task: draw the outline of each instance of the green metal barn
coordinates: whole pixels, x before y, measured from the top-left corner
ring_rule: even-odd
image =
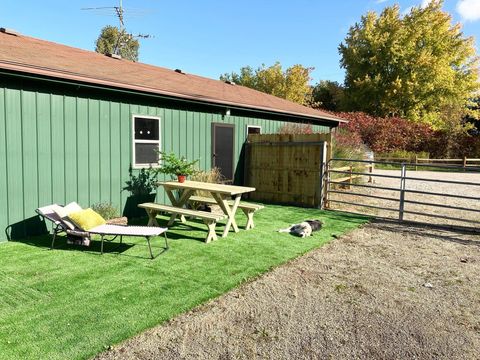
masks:
[[[124,60],[25,36],[3,29],[0,33],[0,218],[1,240],[7,239],[7,232],[18,237],[33,234],[38,228],[34,210],[38,207],[53,203],[64,204],[74,200],[84,207],[100,202],[110,202],[122,210],[129,194],[121,190],[129,176],[129,167],[140,169],[155,161],[152,149],[172,151],[189,159],[200,159],[200,168],[208,169],[215,165],[220,166],[225,176],[240,184],[243,175],[242,148],[248,132],[274,133],[285,122],[309,122],[318,130],[328,132],[342,120],[331,115],[244,87],[185,73],[180,70],[172,70]],[[157,202],[167,202],[164,192],[158,192]]]

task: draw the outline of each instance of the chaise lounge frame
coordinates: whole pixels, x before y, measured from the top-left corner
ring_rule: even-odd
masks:
[[[45,220],[46,219],[52,222],[52,236],[51,249],[54,249],[55,241],[57,236],[62,233],[76,237],[86,237],[90,239],[92,235],[99,235],[101,239],[101,252],[102,256],[104,252],[104,241],[112,242],[118,237],[120,237],[120,244],[122,244],[123,236],[140,237],[144,237],[147,242],[151,259],[155,258],[152,251],[150,240],[152,237],[164,235],[165,243],[164,251],[168,250],[168,241],[166,233],[168,228],[145,226],[130,226],[107,224],[98,226],[88,231],[84,231],[79,229],[70,229],[52,209],[56,206],[61,206],[56,204],[41,207],[35,210],[38,215]],[[108,236],[113,236],[113,239],[107,239]]]

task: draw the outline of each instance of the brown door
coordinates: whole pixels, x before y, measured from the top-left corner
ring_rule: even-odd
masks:
[[[234,170],[234,133],[235,129],[233,124],[213,123],[212,126],[212,167],[218,167],[221,173],[226,180],[233,180]]]

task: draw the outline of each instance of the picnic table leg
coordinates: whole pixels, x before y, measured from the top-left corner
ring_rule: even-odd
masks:
[[[180,199],[177,200],[174,195],[172,189],[168,187],[165,187],[166,192],[173,206],[178,207],[183,207],[193,193],[193,190],[188,189],[184,190],[180,198]],[[186,223],[186,219],[185,219],[184,215],[180,215],[173,213],[172,214],[168,223],[169,226],[173,224],[174,220],[179,216],[180,220],[182,223]]]
[[[244,213],[247,217],[247,223],[245,229],[247,230],[252,229],[255,227],[253,219],[254,213],[254,211],[247,209],[242,209]]]
[[[149,220],[147,226],[154,226],[159,227],[159,225],[156,219],[157,212],[155,210],[147,209],[146,210],[149,217]]]
[[[224,213],[228,216],[228,218],[222,237],[227,237],[227,236],[231,226],[237,234],[239,230],[235,220],[235,214],[240,202],[241,198],[241,194],[236,195],[234,202],[231,209],[227,201],[222,198],[219,194],[212,193],[213,197],[221,208]]]
[[[205,219],[204,222],[207,225],[208,229],[208,233],[205,242],[208,243],[212,240],[217,240],[217,236],[215,230],[216,221]]]

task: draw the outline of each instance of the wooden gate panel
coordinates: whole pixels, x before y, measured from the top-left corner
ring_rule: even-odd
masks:
[[[322,182],[324,159],[328,156],[330,140],[330,134],[298,134],[293,135],[279,134],[253,134],[248,137],[247,143],[245,181],[246,185],[255,187],[256,191],[250,195],[250,199],[258,201],[284,203],[313,207],[320,207],[322,196]]]

